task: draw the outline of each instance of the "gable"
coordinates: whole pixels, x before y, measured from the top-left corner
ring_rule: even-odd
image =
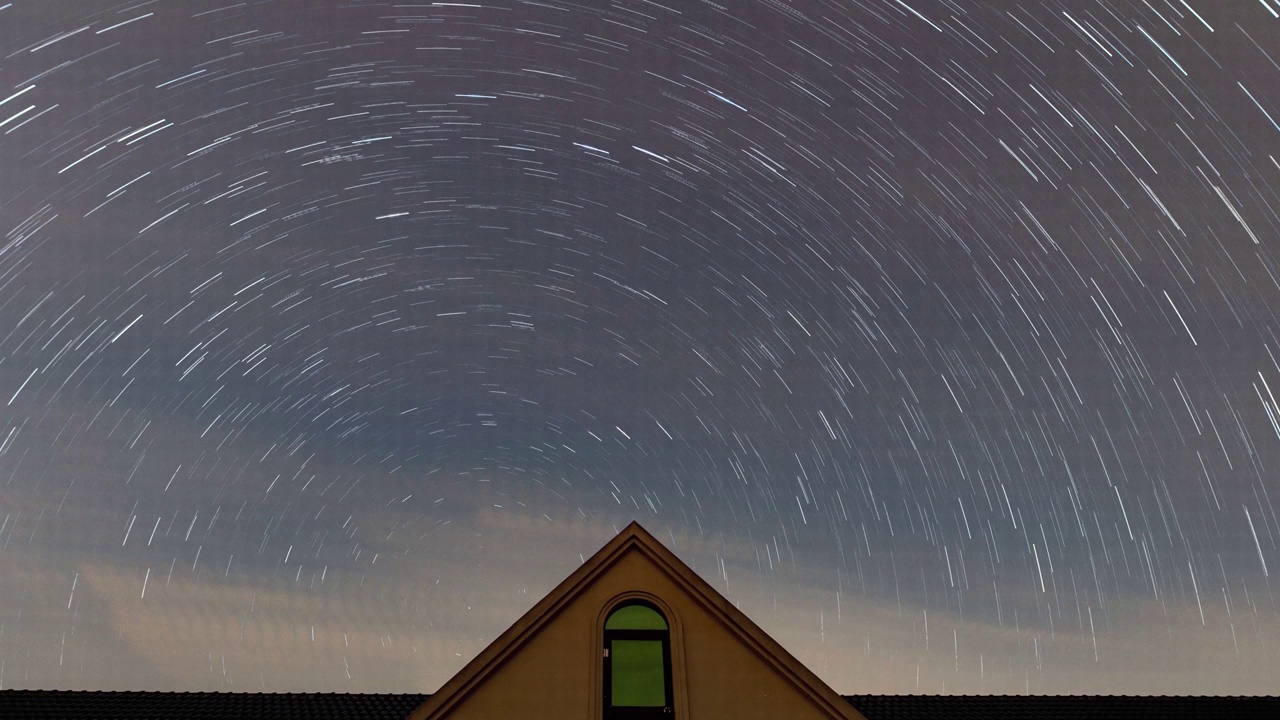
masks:
[[[645,599],[661,609],[671,625],[671,658],[676,718],[861,718],[856,711],[639,526],[633,523],[549,594],[409,717],[413,720],[512,717],[536,719],[602,718],[602,629],[606,613],[619,602],[632,598]]]

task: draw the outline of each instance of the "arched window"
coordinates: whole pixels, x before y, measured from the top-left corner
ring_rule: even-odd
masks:
[[[603,655],[604,659],[603,678],[604,720],[670,719],[674,717],[670,652],[670,633],[668,623],[658,609],[648,602],[633,600],[621,604],[610,613],[605,623]]]

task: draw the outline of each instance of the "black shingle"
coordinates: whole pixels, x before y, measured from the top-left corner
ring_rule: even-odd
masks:
[[[1234,720],[1271,719],[1280,718],[1280,697],[1161,696],[982,696],[903,695],[853,695],[845,698],[870,720],[1016,720],[1072,720],[1113,719],[1132,720],[1161,718],[1161,720],[1230,718]]]
[[[224,720],[248,718],[263,720],[401,720],[430,696],[423,694],[140,692],[0,690],[0,720],[58,720],[88,718],[96,720]],[[1132,696],[1018,696],[852,695],[845,698],[870,720],[1089,720],[1093,719],[1162,720],[1230,718],[1234,720],[1280,719],[1280,697]]]
[[[76,718],[104,720],[223,720],[250,718],[268,720],[400,720],[430,696],[421,694],[276,693],[164,692],[125,692],[8,690],[0,692],[0,717],[4,720],[62,720]]]

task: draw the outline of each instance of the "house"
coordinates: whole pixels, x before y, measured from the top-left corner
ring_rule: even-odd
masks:
[[[578,568],[409,716],[413,720],[519,717],[531,720],[690,718],[697,717],[823,719],[860,719],[864,717],[637,523],[633,522]]]
[[[145,720],[208,720],[251,717],[287,720],[493,720],[504,718],[573,720],[718,719],[734,720],[832,718],[882,720],[921,718],[1008,720],[1027,718],[1234,718],[1280,718],[1280,698],[1063,696],[839,696],[637,523],[632,523],[599,550],[432,695],[107,692],[0,690],[0,718],[7,720],[82,718]]]

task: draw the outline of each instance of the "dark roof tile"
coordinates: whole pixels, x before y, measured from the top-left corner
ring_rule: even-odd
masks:
[[[93,718],[97,720],[226,720],[233,718],[254,718],[268,720],[400,720],[430,696],[421,694],[277,693],[53,691],[48,690],[0,690],[0,718],[7,720],[61,720],[73,718]]]
[[[1168,696],[997,696],[887,695],[852,695],[845,698],[870,720],[1019,720],[1034,718],[1038,720],[1120,720],[1161,720],[1230,718],[1234,720],[1272,719],[1280,717],[1280,697]]]
[[[4,720],[65,720],[71,718],[92,718],[96,720],[224,720],[246,718],[265,720],[401,720],[430,696],[423,694],[132,692],[29,690],[0,690],[0,717]],[[844,697],[870,720],[1092,720],[1096,719],[1161,720],[1230,718],[1231,720],[1280,719],[1280,697],[1154,696],[1007,696],[853,695]]]

